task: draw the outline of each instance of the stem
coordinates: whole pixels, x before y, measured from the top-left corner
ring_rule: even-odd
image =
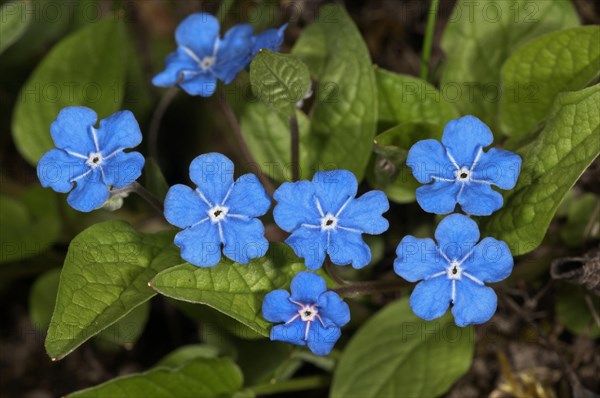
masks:
[[[180,92],[177,86],[168,89],[162,97],[154,110],[152,117],[148,135],[149,149],[150,156],[158,161],[157,151],[158,143],[158,135],[161,121],[166,111],[176,96]]]
[[[403,280],[397,279],[399,280],[388,280],[364,282],[360,283],[347,285],[332,289],[340,295],[345,296],[367,295],[371,294],[396,291],[401,288],[406,286],[406,284]]]
[[[257,175],[262,184],[271,197],[275,189],[271,182],[263,172],[260,166],[253,156],[243,136],[240,126],[234,113],[230,105],[225,98],[223,94],[218,95],[218,101],[226,118],[243,154],[243,156],[250,165],[256,165]]]
[[[129,193],[134,192],[147,202],[158,212],[162,215],[164,214],[164,206],[161,200],[160,200],[140,184],[136,181],[127,186],[119,189],[114,189],[110,191],[112,197],[113,196],[125,193]]]
[[[425,36],[421,62],[420,69],[420,79],[427,81],[429,72],[429,68],[432,45],[435,28],[435,24],[438,11],[439,7],[439,0],[431,0],[430,9],[429,7],[428,17]]]
[[[326,259],[325,264],[325,270],[326,272],[336,284],[341,285],[347,285],[348,283],[336,274],[334,267],[332,263],[329,259]]]
[[[290,117],[291,146],[291,152],[292,174],[292,181],[298,181],[300,177],[299,151],[299,129],[298,120],[296,116],[295,109],[293,113]]]
[[[256,395],[268,395],[286,392],[316,389],[328,387],[330,384],[330,378],[325,376],[307,376],[309,377],[297,378],[275,383],[266,383],[250,387],[246,390],[250,391]]]

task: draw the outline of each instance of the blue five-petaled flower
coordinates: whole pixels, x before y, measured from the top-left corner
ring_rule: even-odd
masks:
[[[325,281],[321,277],[313,273],[304,271],[297,274],[291,282],[291,294],[285,290],[276,290],[269,293],[265,296],[262,307],[263,316],[268,321],[282,324],[274,326],[271,330],[270,339],[287,342],[297,345],[307,345],[312,352],[318,355],[328,355],[341,335],[340,328],[350,321],[350,313],[348,305],[334,291],[327,291]]]
[[[263,257],[268,248],[268,242],[264,236],[264,226],[257,217],[264,215],[270,207],[270,199],[255,174],[246,174],[233,181],[234,164],[226,156],[216,153],[202,154],[194,159],[190,166],[190,179],[198,186],[195,190],[180,184],[171,187],[166,195],[164,215],[171,224],[184,229],[175,236],[174,243],[181,248],[181,257],[194,265],[202,267],[214,266],[221,260],[221,245],[223,245],[223,253],[229,258],[239,263],[246,263],[252,258]]]
[[[486,125],[474,116],[465,116],[448,122],[444,129],[441,143],[432,139],[422,140],[413,145],[408,154],[407,165],[411,167],[415,178],[421,183],[425,184],[434,180],[432,184],[421,186],[416,191],[417,201],[425,211],[438,214],[447,214],[453,211],[458,202],[461,206],[463,211],[468,214],[482,216],[490,215],[504,204],[502,195],[491,188],[491,184],[503,189],[513,189],[520,173],[521,158],[513,152],[493,148],[484,153],[483,148],[489,146],[493,141],[493,134]]]
[[[138,124],[131,111],[120,111],[101,121],[98,128],[94,127],[97,121],[97,114],[91,109],[84,107],[68,107],[61,110],[57,118],[51,125],[51,136],[57,148],[48,151],[39,161],[37,167],[38,177],[43,187],[49,187],[58,192],[65,193],[70,192],[67,200],[70,206],[82,212],[89,212],[101,206],[110,196],[110,188],[122,188],[134,182],[141,174],[145,158],[138,152],[124,152],[124,149],[136,147],[143,138]]]
[[[219,37],[220,25],[218,20],[214,16],[204,13],[197,13],[189,16],[178,25],[175,34],[178,49],[166,58],[166,69],[153,78],[153,84],[162,87],[169,87],[177,84],[190,95],[211,96],[215,91],[218,78],[228,85],[240,71],[245,68],[261,48],[279,51],[287,24],[278,29],[269,29],[258,35],[254,35],[252,26],[248,24],[239,24],[228,30],[222,39]]]
[[[388,221],[381,215],[389,209],[389,203],[384,192],[373,190],[356,199],[358,185],[355,176],[346,169],[314,173],[312,181],[301,181],[283,184],[274,192],[274,199],[278,202],[273,213],[277,225],[286,231],[293,234],[285,241],[299,257],[303,257],[308,268],[313,270],[321,268],[327,253],[332,262],[338,265],[346,265],[351,263],[354,268],[362,268],[370,263],[371,255],[370,247],[362,240],[362,234],[380,234],[388,229]]]
[[[484,285],[485,282],[498,282],[509,276],[513,267],[513,259],[509,248],[504,242],[488,237],[477,243],[480,236],[477,224],[466,216],[459,214],[452,214],[442,220],[435,231],[436,244],[432,239],[418,239],[412,236],[406,236],[397,247],[397,258],[394,263],[394,270],[401,277],[411,282],[421,281],[415,288],[410,298],[410,304],[415,314],[428,321],[444,315],[451,303],[456,324],[460,326],[483,323],[489,320],[496,311],[497,299],[494,290]]]

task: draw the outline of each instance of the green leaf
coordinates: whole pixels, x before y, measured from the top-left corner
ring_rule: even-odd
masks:
[[[547,1],[543,0],[527,0],[475,2],[468,0],[459,0],[442,36],[441,45],[447,59],[441,81],[441,90],[447,98],[455,101],[462,114],[471,114],[480,118],[495,131],[497,124],[498,105],[500,96],[511,95],[500,91],[500,71],[503,64],[515,50],[529,40],[547,33],[580,25],[577,14],[570,0]]]
[[[15,261],[36,256],[47,250],[59,237],[61,230],[61,225],[56,194],[50,190],[35,186],[30,189],[18,200],[0,195],[0,263]]]
[[[100,385],[73,393],[67,396],[73,398],[134,397],[177,398],[187,396],[192,396],[199,398],[230,397],[242,388],[243,377],[238,367],[230,359],[197,358],[179,367],[173,368],[160,367],[141,373],[116,378]]]
[[[500,102],[500,121],[503,133],[519,140],[531,134],[536,126],[545,118],[557,95],[563,92],[584,89],[600,72],[600,26],[585,26],[566,30],[545,35],[522,46],[507,60],[502,69],[502,92],[513,94],[502,96]]]
[[[262,103],[258,102],[244,104],[240,120],[240,124],[243,135],[253,155],[263,171],[272,178],[278,181],[291,181],[292,177],[291,160],[291,142],[290,123],[287,117]],[[310,178],[310,149],[307,142],[310,122],[304,113],[297,109],[296,114],[299,124],[300,146],[300,162],[303,178]]]
[[[102,331],[95,337],[114,344],[130,347],[136,342],[143,332],[149,317],[150,311],[149,303],[146,302],[136,307],[117,322]]]
[[[425,81],[415,77],[393,73],[382,69],[376,69],[375,74],[377,82],[379,109],[378,123],[385,128],[405,123],[424,122],[443,125],[452,119],[459,118],[458,112],[441,94],[435,87]]]
[[[32,286],[29,295],[29,314],[33,325],[39,330],[46,330],[50,323],[52,313],[54,308],[58,287],[60,277],[61,269],[58,268],[47,271],[38,277]]]
[[[261,50],[257,56],[253,59],[250,65],[250,75],[251,87],[254,94],[264,103],[287,115],[293,113],[296,107],[296,103],[302,100],[309,89],[311,82],[308,68],[301,60],[294,56],[281,54],[266,50]]]
[[[489,217],[482,220],[484,234],[505,241],[511,248],[513,255],[525,254],[539,246],[558,207],[565,196],[583,172],[600,153],[600,115],[597,111],[600,107],[600,84],[580,91],[565,93],[558,96],[546,122],[545,127],[536,140],[522,153],[523,164],[518,182],[514,190],[504,193],[504,207]]]
[[[273,290],[288,287],[291,280],[295,274],[305,268],[301,259],[297,258],[288,246],[281,244],[271,244],[270,249],[264,257],[251,260],[247,265],[235,263],[225,258],[216,266],[208,268],[200,268],[187,263],[169,269],[158,274],[151,283],[152,288],[161,294],[179,300],[208,305],[240,322],[264,336],[268,336],[271,324],[263,319],[261,309],[264,295]]]
[[[145,180],[145,188],[152,193],[162,200],[165,198],[169,188],[169,186],[164,177],[158,163],[154,158],[148,157],[145,162],[144,168]]]
[[[219,349],[210,345],[204,344],[194,344],[180,347],[163,357],[156,365],[156,367],[165,367],[174,368],[186,363],[197,358],[217,358],[219,354]]]
[[[125,49],[127,44],[123,27],[117,18],[107,18],[82,29],[67,37],[56,45],[38,66],[22,89],[13,115],[12,131],[15,144],[20,153],[33,166],[45,152],[54,147],[49,131],[51,123],[55,120],[60,110],[67,106],[79,105],[91,107],[98,113],[100,118],[106,117],[120,109],[123,96],[126,65]]]
[[[408,299],[402,299],[387,306],[372,317],[353,337],[343,353],[334,374],[331,397],[358,397],[362,398],[375,397],[432,397],[441,395],[448,390],[457,379],[467,372],[471,364],[474,348],[474,339],[472,327],[460,328],[454,325],[450,314],[431,322],[424,321],[414,315],[409,306]]]
[[[347,169],[354,173],[359,181],[363,178],[366,167],[370,157],[372,141],[376,129],[377,107],[377,90],[374,73],[369,53],[360,33],[343,7],[336,5],[325,5],[320,10],[320,15],[327,16],[316,22],[322,28],[328,55],[321,74],[312,115],[310,134],[311,146],[315,162],[314,169]]]
[[[299,57],[308,66],[311,75],[315,80],[319,80],[324,70],[327,56],[327,47],[325,33],[321,24],[314,23],[305,28],[292,49],[291,53],[295,56]]]
[[[155,295],[154,291],[148,287],[148,283],[158,272],[181,262],[177,248],[172,243],[173,233],[169,231],[151,235],[139,233],[125,221],[109,221],[91,226],[74,238],[70,245],[61,275],[57,299],[46,341],[46,350],[52,359],[61,359],[87,340],[121,319]]]
[[[424,122],[406,122],[375,136],[373,150],[375,154],[372,170],[367,174],[368,182],[375,188],[384,190],[389,199],[398,203],[407,203],[415,201],[415,191],[421,184],[413,177],[412,170],[405,164],[409,149],[418,141],[429,138],[439,140],[442,134],[443,128],[442,124],[435,124]]]
[[[32,19],[30,14],[27,9],[27,5],[25,1],[10,1],[0,6],[0,19],[2,22],[0,25],[0,54],[20,38],[26,31]]]
[[[600,329],[594,320],[593,316],[587,303],[585,297],[587,294],[590,298],[594,309],[600,308],[600,298],[592,294],[585,291],[582,287],[567,285],[559,289],[556,299],[555,309],[558,322],[567,328],[568,330],[577,335],[582,335],[589,334],[589,337],[594,338],[600,336]]]

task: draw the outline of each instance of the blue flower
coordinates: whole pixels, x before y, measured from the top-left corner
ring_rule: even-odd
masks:
[[[465,116],[448,122],[444,129],[442,143],[432,139],[422,140],[413,145],[408,154],[407,165],[412,168],[414,177],[421,183],[425,184],[434,180],[432,184],[419,187],[416,191],[417,201],[425,211],[438,214],[452,213],[458,202],[466,214],[486,216],[491,214],[502,206],[503,199],[501,194],[491,188],[492,184],[504,190],[514,188],[520,172],[521,158],[515,153],[494,148],[484,153],[483,148],[493,143],[493,134],[487,126],[474,116]]]
[[[270,29],[257,36],[253,36],[253,27],[248,24],[238,24],[227,31],[222,39],[219,37],[220,25],[217,18],[209,14],[203,13],[197,13],[189,16],[180,23],[176,30],[175,35],[178,49],[166,58],[166,69],[153,78],[153,84],[162,87],[178,85],[191,95],[210,96],[215,92],[218,78],[226,84],[230,83],[241,70],[245,68],[260,48],[278,51],[283,39],[283,35],[286,25],[279,29]]]
[[[327,291],[325,281],[319,276],[310,272],[299,272],[291,282],[291,295],[285,290],[276,290],[269,293],[265,296],[262,307],[263,316],[268,322],[284,323],[273,327],[270,334],[271,340],[282,341],[297,345],[307,345],[312,352],[318,355],[328,355],[341,335],[340,328],[350,321],[350,313],[348,305],[334,291]]]
[[[51,187],[55,192],[69,193],[67,200],[70,206],[79,211],[88,212],[100,207],[109,197],[109,188],[122,188],[134,182],[141,174],[145,158],[138,152],[124,152],[124,149],[136,147],[142,141],[142,135],[138,124],[131,111],[120,111],[101,121],[98,128],[94,127],[97,121],[97,114],[91,109],[84,107],[68,107],[61,110],[57,118],[50,127],[51,135],[57,148],[49,151],[39,160],[37,167],[37,175],[43,187]]]
[[[436,244],[432,239],[418,239],[412,236],[405,237],[397,247],[397,258],[394,263],[394,270],[401,277],[411,282],[421,281],[415,288],[410,298],[410,304],[415,314],[428,321],[443,316],[451,303],[456,324],[460,326],[483,323],[489,320],[496,311],[497,299],[494,290],[484,285],[485,282],[498,282],[508,277],[512,271],[513,259],[509,248],[504,242],[488,237],[477,243],[480,236],[477,224],[466,216],[459,214],[452,214],[442,220],[435,231]]]
[[[198,186],[195,190],[180,184],[171,187],[166,196],[164,214],[169,223],[184,229],[175,236],[174,243],[181,248],[181,255],[183,259],[199,267],[211,267],[221,260],[221,245],[223,245],[223,253],[229,258],[239,263],[247,263],[250,259],[264,256],[268,248],[268,241],[264,238],[264,226],[257,217],[264,215],[270,207],[270,199],[255,174],[246,174],[233,181],[234,164],[225,156],[217,153],[210,153],[199,156],[193,160],[190,166],[190,179]]]
[[[285,241],[299,257],[303,257],[308,268],[314,270],[321,267],[327,253],[333,263],[340,265],[352,264],[354,268],[362,268],[370,263],[371,255],[370,247],[362,240],[362,234],[380,234],[388,229],[388,221],[381,215],[389,209],[389,203],[384,193],[380,191],[371,191],[355,199],[358,185],[355,176],[346,169],[315,173],[312,181],[302,181],[282,184],[274,194],[274,199],[278,202],[274,210],[274,219],[278,226],[293,234]]]

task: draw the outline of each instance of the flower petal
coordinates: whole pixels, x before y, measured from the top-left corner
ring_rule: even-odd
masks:
[[[481,285],[467,278],[463,278],[456,283],[456,295],[452,311],[457,325],[463,327],[472,324],[480,324],[489,320],[495,312],[497,307],[497,297],[493,289],[489,287]]]
[[[263,316],[267,321],[279,323],[280,322],[287,322],[298,314],[299,307],[290,301],[290,294],[285,290],[280,289],[269,292],[265,296],[262,305],[262,312]]]
[[[284,33],[288,25],[287,23],[278,28],[268,29],[253,37],[253,41],[252,52],[252,57],[256,56],[261,49],[264,49],[272,51],[279,51],[284,38]]]
[[[478,180],[486,181],[495,185],[503,189],[513,189],[518,179],[522,162],[521,157],[515,153],[509,151],[492,148],[486,153],[482,153],[479,160],[475,166],[471,175],[471,178]]]
[[[233,183],[233,178],[234,166],[232,161],[225,156],[219,153],[209,153],[198,156],[194,159],[190,165],[190,179],[194,182],[205,197],[213,206],[222,202]]]
[[[477,244],[473,252],[462,265],[463,271],[483,282],[498,282],[506,278],[511,274],[514,264],[513,257],[508,246],[505,242],[497,240],[491,237],[487,237]]]
[[[476,158],[478,153],[482,148],[490,145],[493,141],[493,135],[489,127],[476,117],[468,115],[457,119],[449,121],[445,126],[442,138],[442,142],[455,160],[459,167],[465,167],[470,168]]]
[[[181,248],[181,257],[185,260],[194,265],[200,267],[210,267],[215,265],[221,260],[221,250],[219,234],[217,225],[209,221],[205,221],[190,228],[183,230],[176,234],[174,241],[175,245]]]
[[[117,112],[107,118],[100,121],[99,127],[96,131],[99,146],[104,157],[109,156],[116,151],[126,148],[132,148],[138,146],[142,140],[142,134],[138,123],[131,111],[126,110]]]
[[[179,85],[184,91],[193,96],[198,95],[204,97],[208,97],[214,94],[217,86],[217,81],[215,77],[211,74],[207,72],[199,73],[187,80],[182,81]]]
[[[350,200],[346,206],[339,215],[338,224],[345,227],[357,229],[369,234],[380,234],[386,231],[389,227],[388,221],[381,215],[389,209],[389,202],[384,192],[376,190],[365,193],[357,199]]]
[[[335,170],[331,171],[316,172],[313,177],[312,181],[315,186],[315,193],[320,202],[322,209],[325,214],[330,213],[335,215],[342,207],[347,200],[356,196],[358,185],[356,178],[353,173],[347,170]]]
[[[253,30],[252,26],[248,24],[238,24],[229,29],[222,40],[220,40],[216,63],[213,69],[215,73],[225,84],[229,84],[235,77],[238,73],[248,65],[252,58],[252,52]]]
[[[469,253],[478,242],[480,235],[478,226],[476,222],[468,217],[461,214],[451,214],[443,219],[438,225],[435,232],[435,238],[438,244],[439,249],[448,259],[460,261]]]
[[[322,356],[329,354],[337,341],[341,336],[341,331],[339,327],[332,326],[330,327],[325,327],[317,320],[311,323],[307,340],[307,345],[314,354]]]
[[[438,249],[434,241],[430,238],[424,239],[419,239],[412,236],[406,236],[401,241],[396,250],[397,257],[394,262],[394,270],[396,274],[410,282],[415,282],[429,277],[439,272],[443,272],[448,265],[447,261],[439,254]]]
[[[289,343],[296,345],[302,346],[306,345],[306,341],[304,340],[305,328],[305,323],[298,318],[294,321],[288,324],[277,325],[272,328],[270,334],[270,339],[273,341],[281,341]]]
[[[89,212],[98,208],[109,198],[109,191],[107,186],[102,181],[100,177],[100,173],[98,169],[92,171],[89,175],[77,180],[75,189],[72,190],[67,199],[68,204],[75,209],[82,212]]]
[[[190,15],[181,22],[176,29],[175,36],[177,44],[188,48],[200,59],[213,55],[214,49],[219,36],[220,26],[217,18],[210,14],[204,13],[196,13]]]
[[[450,280],[444,276],[440,276],[432,279],[422,281],[417,284],[410,297],[409,302],[414,313],[421,318],[425,320],[432,320],[443,316],[447,310],[450,304],[452,284]]]
[[[421,183],[428,183],[435,177],[439,177],[454,180],[456,168],[452,163],[446,153],[446,150],[438,140],[428,139],[416,142],[409,151],[406,163],[410,167],[415,178]]]
[[[199,194],[187,186],[178,183],[170,188],[166,196],[164,206],[164,213],[165,217],[169,223],[180,228],[186,228],[191,226],[208,217],[207,213],[209,209],[208,205],[200,198]]]
[[[477,216],[488,216],[503,206],[503,198],[500,193],[492,189],[490,185],[485,183],[474,183],[472,182],[467,184],[461,193],[458,197],[458,202],[465,213]]]
[[[81,175],[86,172],[90,167],[85,164],[85,160],[68,155],[64,150],[58,149],[52,149],[45,154],[39,161],[37,167],[37,175],[43,187],[51,187],[55,192],[67,193],[73,188],[73,184],[72,180],[76,177]]]
[[[352,264],[352,268],[359,269],[368,265],[371,260],[371,252],[369,247],[364,241],[360,233],[337,228],[331,231],[327,251],[332,262],[338,265],[343,265]]]
[[[305,305],[317,303],[319,298],[326,290],[326,284],[324,279],[315,273],[307,271],[301,271],[293,278],[290,287],[292,300]]]
[[[96,150],[91,133],[91,128],[97,123],[97,114],[93,110],[86,107],[76,106],[63,108],[59,113],[57,119],[51,124],[50,131],[56,147],[82,155],[87,156]]]
[[[333,291],[327,291],[319,296],[317,303],[319,315],[327,327],[333,325],[338,327],[342,327],[350,321],[350,310],[348,306],[338,294]]]
[[[230,213],[239,214],[250,217],[258,217],[263,215],[269,210],[271,203],[269,197],[257,176],[253,174],[246,174],[239,177],[235,182],[228,196],[225,200],[223,204],[229,207]]]
[[[325,259],[327,247],[327,234],[322,232],[319,228],[312,228],[301,226],[292,233],[285,241],[294,251],[297,256],[305,259],[305,264],[308,269],[315,270],[321,267]]]
[[[105,163],[101,166],[104,172],[106,184],[116,188],[122,188],[134,182],[140,177],[145,161],[144,157],[139,152],[131,152],[127,153],[123,152],[118,152]]]
[[[275,221],[279,227],[290,233],[304,223],[320,225],[320,215],[317,209],[314,195],[315,191],[314,185],[308,181],[300,181],[296,182],[284,182],[274,193],[274,198],[277,203],[273,211]]]
[[[445,214],[453,212],[457,202],[456,197],[462,184],[456,182],[436,181],[431,184],[419,187],[416,191],[416,199],[420,206],[427,212],[438,214]]]
[[[200,69],[198,63],[187,53],[180,47],[175,51],[165,58],[165,69],[157,75],[153,77],[152,82],[155,86],[162,87],[170,87],[178,84],[183,77],[183,71],[199,71]]]
[[[269,244],[264,235],[264,227],[261,221],[255,218],[243,219],[239,218],[227,217],[221,222],[221,227],[223,231],[224,245],[223,253],[229,258],[238,263],[245,264],[249,262],[252,258],[256,258],[264,256],[268,249]]]

